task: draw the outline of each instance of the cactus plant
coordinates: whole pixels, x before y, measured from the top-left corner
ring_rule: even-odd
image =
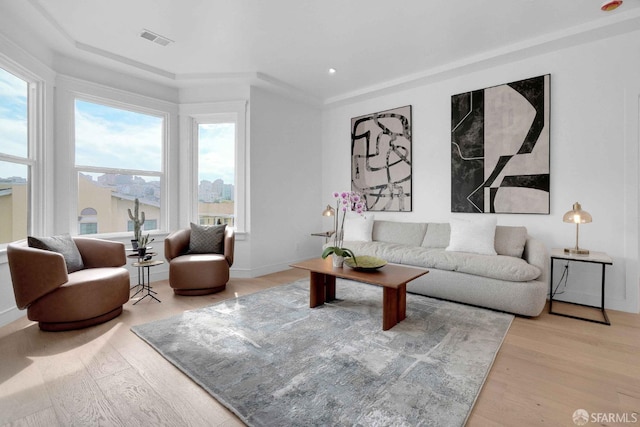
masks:
[[[134,212],[132,213],[131,209],[127,209],[129,217],[133,222],[134,228],[134,239],[139,242],[142,236],[141,233],[141,228],[145,221],[145,212],[139,212],[139,199],[135,197],[134,206]]]
[[[150,238],[149,234],[145,235],[141,235],[140,239],[138,241],[138,249],[137,247],[139,257],[144,257],[142,256],[146,255],[147,245],[155,240],[154,238]]]

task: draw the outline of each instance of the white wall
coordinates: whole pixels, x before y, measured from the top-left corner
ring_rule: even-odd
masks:
[[[450,213],[450,95],[549,73],[551,78],[551,215],[498,215],[498,224],[526,226],[530,234],[542,240],[549,248],[574,246],[576,228],[562,222],[562,216],[576,200],[594,217],[593,223],[582,226],[580,246],[596,251],[608,252],[615,264],[607,269],[606,307],[638,313],[638,98],[640,94],[640,32],[629,34],[565,49],[520,61],[472,72],[442,81],[329,108],[323,114],[322,141],[322,195],[350,187],[350,118],[409,104],[413,106],[413,213],[375,212],[375,218],[409,221],[446,221],[455,214]],[[583,264],[570,268],[570,279],[564,298],[570,301],[599,305],[600,285],[600,270]]]
[[[255,273],[264,274],[284,269],[292,262],[320,255],[321,242],[309,234],[321,231],[321,213],[324,207],[320,198],[321,156],[321,112],[317,109],[291,100],[257,87],[251,87],[250,112],[250,206],[251,228],[250,233],[252,266]]]

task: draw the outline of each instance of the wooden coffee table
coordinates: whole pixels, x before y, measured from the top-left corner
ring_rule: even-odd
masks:
[[[304,261],[290,265],[293,267],[310,271],[310,307],[313,308],[336,299],[335,282],[337,277],[343,278],[383,287],[383,321],[382,330],[388,330],[406,318],[406,285],[409,281],[428,273],[428,270],[419,268],[388,264],[378,270],[364,271],[355,270],[348,267],[334,268],[330,257],[325,259],[319,258]]]

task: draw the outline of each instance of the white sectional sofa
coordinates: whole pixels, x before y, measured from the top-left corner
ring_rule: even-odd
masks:
[[[407,284],[407,292],[474,305],[525,316],[538,316],[544,308],[547,296],[549,271],[549,257],[546,247],[540,242],[528,235],[525,227],[495,226],[495,256],[466,252],[446,250],[450,243],[451,227],[449,223],[415,223],[377,220],[373,222],[371,241],[344,241],[343,247],[351,249],[357,255],[369,255],[379,257],[389,262],[428,268],[429,273]],[[345,225],[345,240],[349,236]]]

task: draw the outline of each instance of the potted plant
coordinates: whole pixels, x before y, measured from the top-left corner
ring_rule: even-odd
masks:
[[[334,226],[335,230],[333,238],[333,245],[326,248],[321,255],[324,260],[328,255],[332,255],[334,267],[342,267],[343,263],[345,257],[352,257],[357,266],[357,260],[354,254],[350,249],[342,247],[344,236],[344,224],[347,212],[355,212],[361,216],[367,208],[360,194],[352,191],[350,192],[342,191],[344,192],[334,192],[332,196],[336,199],[335,220]],[[340,213],[342,213],[342,217],[340,220]]]
[[[138,240],[138,257],[141,258],[145,256],[146,254],[147,245],[155,240],[152,237],[151,239],[149,234],[141,236]]]
[[[146,243],[145,245],[139,244],[142,237],[141,232],[141,228],[145,221],[145,213],[141,211],[139,216],[139,199],[135,197],[134,206],[134,212],[132,213],[131,209],[127,209],[129,217],[133,221],[134,235],[134,239],[131,240],[133,250],[139,249],[137,248],[141,247],[146,248]]]

